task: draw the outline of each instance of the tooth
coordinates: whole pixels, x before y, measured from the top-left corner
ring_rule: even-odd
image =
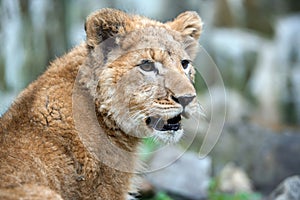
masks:
[[[187,119],[191,118],[190,117],[190,114],[184,111],[182,114],[182,116],[186,118]]]
[[[164,120],[160,118],[155,122],[154,127],[154,128],[158,130],[162,130],[164,126]]]

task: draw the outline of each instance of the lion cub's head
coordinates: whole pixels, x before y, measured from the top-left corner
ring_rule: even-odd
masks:
[[[182,117],[187,117],[194,112],[199,112],[199,107],[196,98],[196,92],[193,84],[195,71],[192,65],[197,49],[197,41],[201,33],[202,23],[200,17],[194,12],[185,12],[181,14],[173,21],[162,23],[140,16],[127,14],[121,11],[112,9],[103,9],[88,16],[85,26],[87,37],[88,58],[86,64],[89,70],[89,80],[86,84],[89,88],[96,103],[97,108],[103,117],[107,125],[113,128],[118,127],[126,133],[139,137],[146,137],[153,136],[165,142],[176,142],[183,134],[181,122]]]

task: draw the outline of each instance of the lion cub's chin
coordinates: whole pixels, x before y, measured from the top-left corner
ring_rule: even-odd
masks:
[[[169,131],[162,131],[154,130],[153,135],[154,139],[164,143],[169,144],[177,143],[180,139],[184,133],[183,129],[180,129],[176,131],[171,130]]]

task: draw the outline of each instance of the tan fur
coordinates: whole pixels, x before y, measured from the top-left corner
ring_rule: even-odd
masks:
[[[175,20],[164,24],[141,16],[127,14],[121,11],[110,9],[103,9],[94,13],[87,18],[86,25],[87,41],[52,63],[47,71],[21,93],[10,108],[0,119],[0,199],[93,199],[114,200],[129,199],[128,192],[135,192],[134,179],[134,174],[138,169],[137,158],[136,154],[141,137],[156,137],[166,142],[176,142],[182,134],[182,130],[174,131],[157,131],[146,125],[145,120],[150,116],[160,116],[164,121],[179,114],[187,116],[199,108],[196,99],[184,108],[173,99],[185,95],[195,95],[195,90],[192,84],[194,76],[194,70],[191,65],[186,72],[181,65],[181,59],[194,59],[197,46],[197,41],[201,31],[201,20],[195,12],[186,12],[178,16]],[[159,73],[142,71],[138,66],[142,60],[150,60],[154,62]]]

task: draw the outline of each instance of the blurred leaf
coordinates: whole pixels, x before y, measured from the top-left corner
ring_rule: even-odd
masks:
[[[156,196],[150,199],[146,199],[149,200],[174,200],[168,196],[165,192],[159,192],[155,195]]]
[[[144,140],[143,138],[143,143],[142,147],[140,151],[141,158],[144,162],[148,160],[151,156],[153,154],[150,154],[156,150],[154,149],[157,149],[159,145],[157,142],[153,141],[153,139],[151,138],[145,138]]]

